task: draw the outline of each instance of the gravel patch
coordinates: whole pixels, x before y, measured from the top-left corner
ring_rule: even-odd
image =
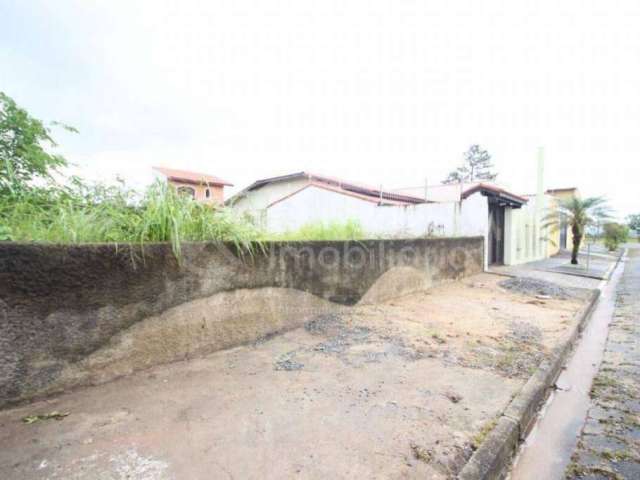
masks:
[[[499,283],[499,286],[507,290],[531,296],[539,296],[563,299],[569,298],[573,296],[573,292],[568,289],[544,280],[527,277],[513,277]]]
[[[344,353],[347,349],[353,345],[367,343],[371,334],[371,330],[366,327],[357,327],[349,328],[342,326],[342,328],[338,328],[336,333],[328,338],[327,340],[316,345],[313,349],[316,351],[325,353],[338,354]]]
[[[543,333],[540,328],[525,321],[510,321],[509,326],[509,332],[500,339],[495,339],[489,343],[472,347],[469,354],[464,355],[458,359],[459,364],[473,368],[490,369],[507,378],[528,378],[547,355],[547,351],[543,343]]]
[[[280,357],[276,362],[274,366],[275,370],[290,371],[295,371],[300,370],[304,368],[304,364],[297,361],[293,359],[295,352],[290,352]]]
[[[543,337],[542,330],[538,327],[527,322],[515,320],[509,323],[510,332],[509,336],[514,340],[518,342],[523,342],[537,344],[541,342]]]
[[[340,315],[332,313],[327,314],[322,314],[315,317],[304,325],[306,331],[314,335],[328,335],[334,333],[344,327],[344,323],[343,319]]]
[[[390,356],[402,357],[406,360],[413,361],[418,360],[424,357],[424,352],[417,349],[414,345],[406,343],[401,337],[385,334],[364,326],[354,325],[349,325],[341,315],[333,314],[324,314],[316,317],[305,324],[305,330],[315,336],[322,336],[326,338],[311,348],[312,351],[337,356],[347,363],[352,364],[379,362]],[[363,350],[356,352],[351,351],[352,347],[366,345],[370,345],[371,349]]]

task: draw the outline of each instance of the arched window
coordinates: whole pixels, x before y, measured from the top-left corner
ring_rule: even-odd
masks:
[[[208,187],[205,192],[205,194],[206,198],[210,198],[210,190]]]
[[[178,193],[182,194],[183,195],[187,195],[193,198],[195,198],[195,189],[191,187],[185,186],[180,186],[178,189]]]

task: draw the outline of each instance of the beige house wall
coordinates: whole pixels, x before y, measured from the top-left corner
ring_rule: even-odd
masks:
[[[568,189],[566,190],[556,190],[551,192],[550,194],[553,199],[553,206],[557,209],[560,200],[567,200],[574,197],[580,198],[580,195],[578,189]],[[569,226],[567,226],[567,237],[566,246],[567,250],[571,250],[573,247],[573,240],[571,230]],[[554,254],[560,250],[560,231],[561,230],[557,229],[557,239],[554,238],[554,241],[556,241],[557,247],[555,250]]]
[[[547,235],[549,239],[547,243],[548,251],[548,256],[550,257],[559,253],[560,249],[560,228],[554,225],[547,228]],[[549,211],[543,213],[545,215],[552,211],[557,210],[558,204],[557,198],[553,196],[548,196],[548,205]],[[569,241],[567,239],[567,244]]]
[[[179,190],[184,189],[192,189],[194,193],[194,199],[203,203],[216,204],[221,204],[224,200],[224,187],[219,185],[194,184],[185,182],[181,182],[173,180],[169,180],[169,183]],[[209,191],[209,195],[207,198],[207,189]]]

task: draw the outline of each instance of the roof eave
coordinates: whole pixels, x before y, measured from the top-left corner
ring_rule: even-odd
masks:
[[[201,180],[203,181],[197,181],[192,179],[188,179],[179,177],[169,176],[167,180],[183,183],[194,185],[218,186],[234,186],[231,183],[222,181],[220,182],[207,181]]]
[[[344,190],[374,198],[410,204],[416,204],[427,203],[425,199],[389,192],[386,192],[357,185],[352,183],[307,172],[303,171],[291,174],[259,180],[248,186],[243,192],[252,191],[261,188],[266,185],[279,182],[300,178],[307,178],[311,181],[315,181],[337,186]]]
[[[508,203],[511,208],[519,208],[524,204],[528,203],[528,199],[506,191],[500,188],[489,187],[489,186],[483,184],[479,184],[461,193],[461,199],[467,199],[472,194],[480,192],[482,195],[499,199]]]

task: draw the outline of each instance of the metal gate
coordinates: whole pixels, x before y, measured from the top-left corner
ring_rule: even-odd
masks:
[[[489,206],[489,245],[488,258],[489,264],[500,264],[504,263],[505,215],[505,207],[497,204],[490,201]]]

